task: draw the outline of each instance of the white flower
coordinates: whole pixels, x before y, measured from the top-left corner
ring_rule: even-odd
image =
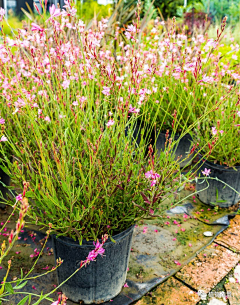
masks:
[[[3,136],[2,136],[0,140],[0,142],[3,142],[8,141],[7,137]]]
[[[20,108],[16,108],[14,112],[12,113],[13,115],[17,113],[19,109]]]

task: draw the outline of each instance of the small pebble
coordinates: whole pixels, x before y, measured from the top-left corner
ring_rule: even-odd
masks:
[[[207,231],[203,233],[205,235],[203,236],[209,237],[213,236],[213,232]]]

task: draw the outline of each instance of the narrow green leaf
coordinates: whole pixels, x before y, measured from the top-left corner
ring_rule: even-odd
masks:
[[[24,282],[17,286],[13,287],[13,289],[20,289],[24,287],[27,283],[27,281]]]
[[[13,294],[14,294],[14,291],[12,285],[9,283],[5,283],[5,290],[10,293]]]
[[[23,305],[27,302],[30,297],[31,296],[26,296],[16,305]]]
[[[116,243],[116,241],[111,237],[113,236],[109,236],[111,241],[114,243]]]

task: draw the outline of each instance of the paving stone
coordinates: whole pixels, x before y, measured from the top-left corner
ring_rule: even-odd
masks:
[[[227,292],[229,303],[231,305],[239,305],[240,303],[240,284],[236,283],[232,283],[230,282],[224,285],[224,286]]]
[[[230,220],[230,226],[220,234],[219,235],[215,240],[216,242],[229,248],[231,248],[240,252],[240,215],[236,215],[233,219]]]
[[[193,291],[175,278],[171,277],[166,281],[162,284],[157,287],[155,291],[152,292],[152,297],[146,296],[145,296],[140,300],[135,304],[137,305],[159,304],[170,305],[193,305],[197,304],[200,300],[200,298],[197,293]]]
[[[215,298],[214,298],[210,299],[210,300],[208,304],[209,305],[226,305],[226,302],[224,302]]]
[[[214,243],[209,246],[187,265],[180,270],[176,275],[176,277],[182,280],[186,283],[192,287],[197,290],[203,290],[206,294],[221,281],[240,260],[240,255]]]

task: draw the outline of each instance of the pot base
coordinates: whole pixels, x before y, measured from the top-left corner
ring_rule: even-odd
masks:
[[[105,252],[103,257],[99,256],[87,266],[82,268],[64,284],[61,287],[62,292],[72,301],[78,303],[82,301],[86,304],[90,304],[94,303],[99,304],[110,300],[119,294],[126,280],[128,263],[129,259],[133,232],[134,226],[117,235],[113,236],[115,243],[108,240],[104,245]],[[85,260],[88,255],[94,248],[92,242],[84,242],[81,246],[70,238],[62,237],[57,238],[53,235],[53,247],[56,260],[59,256],[63,261],[62,265],[57,270],[58,282],[61,283],[74,273],[74,271],[80,267],[80,263]]]

